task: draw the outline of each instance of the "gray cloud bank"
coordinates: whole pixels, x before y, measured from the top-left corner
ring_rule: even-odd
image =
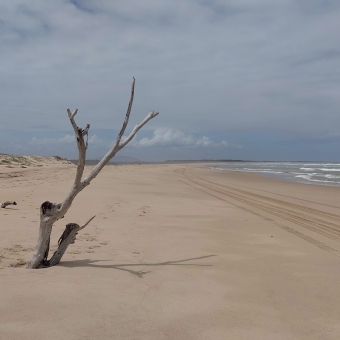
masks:
[[[92,150],[88,155],[94,157],[104,153],[118,130],[125,114],[132,75],[137,78],[135,102],[130,125],[134,125],[153,109],[160,111],[160,115],[151,122],[126,151],[131,157],[140,155],[152,160],[172,158],[192,158],[303,159],[339,159],[340,127],[340,40],[340,2],[328,0],[191,0],[185,1],[173,0],[89,1],[49,1],[37,0],[33,2],[15,0],[0,3],[0,52],[1,152],[60,154],[70,157],[76,157],[75,146],[70,149],[71,131],[65,108],[79,108],[77,120],[81,126],[91,121]]]

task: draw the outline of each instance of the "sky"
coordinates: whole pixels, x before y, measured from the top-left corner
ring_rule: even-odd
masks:
[[[146,125],[119,154],[147,161],[162,161],[172,159],[228,159],[294,161],[320,160],[340,162],[340,0],[330,0],[73,0],[35,1],[3,0],[0,4],[0,153],[27,155],[59,156],[74,159],[78,156],[72,127],[67,116],[67,108],[79,110],[76,119],[78,126],[84,127],[90,122],[88,159],[98,159],[108,151],[121,127],[129,101],[132,77],[136,78],[135,96],[127,135],[152,109],[161,113]]]

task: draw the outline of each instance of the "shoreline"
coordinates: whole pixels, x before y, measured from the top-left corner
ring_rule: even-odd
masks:
[[[340,180],[334,180],[336,179],[340,179],[340,172],[339,163],[319,163],[319,165],[338,167],[333,169],[328,169],[330,173],[335,171],[335,175],[324,173],[320,173],[296,172],[299,170],[295,169],[295,171],[290,170],[290,171],[280,168],[280,166],[287,164],[291,165],[292,164],[298,168],[303,165],[312,165],[316,163],[296,162],[256,162],[255,164],[260,167],[257,169],[249,169],[246,167],[240,169],[232,167],[228,168],[226,163],[224,168],[219,164],[211,163],[208,167],[213,170],[224,171],[230,171],[259,174],[268,178],[274,178],[280,180],[291,182],[325,186],[329,186],[340,187]],[[260,166],[264,166],[267,164],[276,164],[277,168],[273,167],[272,169],[261,170]],[[244,163],[241,165],[247,164],[248,167],[255,162],[251,162],[249,163]],[[311,171],[316,169],[310,168]],[[315,179],[318,177],[323,179]],[[308,167],[304,169],[309,170]]]

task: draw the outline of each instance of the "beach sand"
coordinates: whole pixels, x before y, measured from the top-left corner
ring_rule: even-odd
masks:
[[[75,165],[54,163],[41,166],[13,167],[0,166],[0,201],[15,200],[19,205],[0,209],[0,340],[19,339],[31,340],[46,339],[144,339],[153,340],[170,339],[201,340],[249,339],[253,340],[340,339],[340,188],[285,182],[254,174],[211,170],[200,164],[125,165],[105,167],[91,185],[78,195],[66,216],[54,225],[51,243],[53,251],[66,224],[72,222],[82,224],[95,214],[95,219],[78,234],[76,243],[71,245],[59,265],[48,269],[28,270],[22,265],[30,260],[38,236],[40,204],[46,200],[60,202],[70,189],[76,169]],[[92,167],[86,167],[86,174]]]

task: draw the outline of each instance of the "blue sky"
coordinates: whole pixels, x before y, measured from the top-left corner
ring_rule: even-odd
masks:
[[[1,104],[0,153],[54,155],[75,158],[77,154],[72,128],[67,117],[66,109],[78,108],[77,123],[81,126],[91,123],[88,159],[98,158],[105,154],[120,129],[127,108],[132,77],[136,77],[136,94],[129,127],[127,133],[153,109],[161,114],[151,121],[120,154],[145,160],[228,158],[259,160],[311,160],[340,161],[340,2],[336,0],[147,0],[115,1],[103,0],[47,1],[43,0],[27,1],[12,0],[0,2],[0,100]]]

